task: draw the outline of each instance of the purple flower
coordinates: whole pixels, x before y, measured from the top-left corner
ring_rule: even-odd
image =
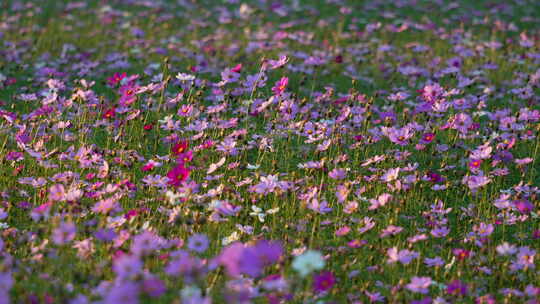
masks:
[[[125,254],[115,259],[113,266],[113,269],[119,279],[123,280],[128,279],[132,279],[142,272],[143,263],[138,256]]]
[[[423,100],[429,103],[434,103],[438,101],[442,97],[444,93],[444,89],[437,83],[433,83],[435,84],[431,84],[424,86],[424,88],[419,92],[421,92],[421,96]]]
[[[232,83],[236,82],[239,78],[241,74],[234,71],[233,70],[233,69],[228,68],[221,72],[222,82],[222,84]]]
[[[57,245],[62,245],[70,242],[75,238],[77,229],[75,225],[76,224],[74,224],[70,222],[64,222],[59,225],[59,227],[55,229],[52,236],[53,242]]]
[[[462,282],[458,279],[457,279],[448,284],[446,291],[449,294],[464,296],[466,295],[468,291],[468,285]]]
[[[534,259],[536,254],[535,250],[531,249],[527,246],[522,246],[524,247],[520,247],[518,252],[516,256],[516,258],[510,266],[511,269],[515,271],[516,270],[525,270],[531,268],[535,268],[535,264]]]
[[[399,262],[405,265],[409,264],[411,261],[419,256],[419,253],[412,251],[407,250],[407,249],[399,251],[397,247],[393,247],[389,249],[388,248],[387,254],[390,258],[386,262],[390,264],[400,261]]]
[[[260,240],[256,245],[249,247],[245,248],[242,253],[239,263],[240,270],[244,273],[249,275],[253,277],[257,277],[262,274],[262,272],[265,267],[277,262],[280,258],[283,252],[281,245],[277,242],[273,242],[264,240]]]
[[[331,212],[334,209],[330,207],[328,207],[328,203],[326,200],[320,201],[316,198],[313,198],[307,206],[308,208],[321,214],[323,214]]]
[[[393,197],[392,195],[387,193],[383,193],[376,198],[378,199],[370,199],[369,201],[371,205],[368,208],[368,210],[374,210],[387,204]]]
[[[65,195],[66,195],[64,186],[61,184],[55,184],[49,188],[49,199],[53,201],[61,201],[65,199]]]
[[[463,113],[459,113],[452,117],[449,122],[449,126],[450,128],[458,130],[459,132],[464,134],[467,133],[468,129],[473,125],[473,121],[471,117],[467,114]]]
[[[395,235],[399,233],[403,230],[403,227],[391,225],[389,225],[381,232],[380,237],[383,238],[390,235]]]
[[[521,213],[523,214],[527,214],[533,211],[534,207],[534,206],[532,203],[525,199],[522,199],[518,200],[514,200],[513,203],[514,207]]]
[[[217,259],[217,261],[220,265],[224,266],[226,270],[228,275],[232,277],[236,277],[240,275],[241,271],[239,265],[239,263],[242,257],[243,252],[245,248],[243,244],[239,242],[234,242],[223,249]]]
[[[7,154],[5,157],[6,160],[13,161],[19,161],[23,159],[24,159],[24,155],[22,152],[12,151],[8,153]]]
[[[202,253],[207,250],[209,243],[208,238],[203,234],[193,234],[188,240],[188,245],[187,245],[189,249],[198,253]]]
[[[121,282],[118,282],[110,289],[108,293],[105,297],[103,301],[104,304],[115,304],[119,303],[126,304],[134,304],[139,303],[139,293],[140,289],[137,283],[129,281],[125,281]]]
[[[314,276],[313,285],[313,290],[318,293],[326,291],[332,288],[335,284],[336,280],[332,272],[328,271],[324,271]]]
[[[162,242],[159,236],[155,235],[154,232],[146,231],[134,237],[133,242],[131,248],[132,253],[139,256],[143,255],[147,255],[160,248],[161,242]]]
[[[153,298],[157,298],[161,296],[167,290],[166,286],[164,282],[158,278],[152,278],[154,277],[146,279],[142,282],[142,290],[148,295]]]
[[[172,253],[171,254],[172,259],[169,263],[165,268],[165,273],[171,276],[177,277],[178,276],[182,276],[184,281],[188,283],[194,280],[196,275],[200,273],[203,269],[202,268],[203,266],[200,260],[192,256],[186,251],[182,250],[179,250]]]
[[[438,257],[432,258],[426,258],[424,259],[424,263],[429,267],[439,267],[444,265],[445,264],[444,260],[440,257],[436,256]]]
[[[110,242],[114,240],[117,236],[114,230],[115,229],[108,228],[106,229],[100,229],[94,233],[94,237],[99,240],[105,242]]]
[[[387,136],[390,140],[392,142],[399,145],[404,146],[409,144],[408,140],[413,137],[414,133],[413,129],[407,126],[399,129],[392,127],[391,128],[385,127],[382,128],[382,133]]]
[[[281,55],[279,59],[277,60],[268,60],[268,64],[270,65],[270,69],[276,69],[281,67],[285,65],[289,60],[289,58],[285,55]]]
[[[465,176],[462,180],[462,183],[465,184],[473,191],[486,185],[490,183],[491,181],[492,180],[487,177],[482,175],[473,175],[469,176]]]
[[[430,277],[412,277],[410,283],[406,285],[406,288],[411,291],[417,293],[427,294],[429,286],[431,285],[433,281]]]
[[[343,203],[346,199],[349,194],[350,190],[346,187],[348,186],[342,185],[341,184],[336,187],[336,192],[335,194],[339,203]]]
[[[260,179],[260,183],[254,186],[253,186],[252,190],[256,192],[256,193],[263,194],[265,195],[275,191],[276,189],[285,190],[289,189],[290,185],[288,182],[284,181],[279,181],[277,175],[269,175],[265,176],[261,176]]]
[[[328,174],[330,178],[338,180],[344,179],[346,176],[347,175],[346,170],[340,168],[336,168],[331,171],[330,170],[329,174]]]
[[[450,231],[450,229],[444,226],[443,227],[439,227],[434,229],[431,231],[431,235],[436,238],[438,238],[445,237]]]
[[[392,168],[387,170],[381,177],[381,181],[388,182],[392,181],[398,178],[398,175],[400,171],[400,170],[399,166],[398,168]]]
[[[477,235],[481,237],[486,237],[490,235],[494,230],[494,228],[493,224],[480,223],[479,225],[474,227],[474,229]]]

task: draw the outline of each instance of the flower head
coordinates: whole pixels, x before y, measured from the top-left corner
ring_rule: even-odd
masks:
[[[292,264],[293,269],[298,272],[301,277],[305,277],[313,271],[322,269],[325,265],[325,261],[321,253],[313,250],[309,250],[296,257],[295,258]]]
[[[332,288],[335,284],[336,280],[332,272],[328,271],[325,271],[321,273],[314,276],[313,286],[313,290],[316,292],[323,292],[328,290]]]

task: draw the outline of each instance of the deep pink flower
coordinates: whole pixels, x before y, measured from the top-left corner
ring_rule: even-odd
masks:
[[[519,199],[521,200],[517,200],[513,201],[513,204],[516,209],[521,213],[524,214],[529,213],[534,209],[534,205],[530,202],[529,201],[524,199]]]
[[[107,83],[112,86],[116,86],[119,83],[125,78],[127,77],[126,71],[120,74],[121,73],[116,72],[114,75],[108,78],[107,79]]]
[[[285,90],[288,84],[289,79],[287,78],[289,77],[282,77],[275,85],[272,89],[275,95],[281,95]]]
[[[183,181],[187,180],[190,174],[190,170],[186,168],[185,168],[183,164],[178,164],[177,166],[172,169],[167,173],[167,177],[169,178],[168,184],[172,186],[176,187],[180,186]]]

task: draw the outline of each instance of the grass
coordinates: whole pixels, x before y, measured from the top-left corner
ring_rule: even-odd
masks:
[[[538,119],[522,121],[520,126],[509,130],[502,121],[477,114],[507,110],[506,119],[517,118],[522,108],[538,109],[538,85],[529,81],[539,68],[537,35],[539,6],[533,1],[493,4],[462,1],[453,9],[449,1],[423,1],[402,7],[388,0],[369,3],[344,1],[350,13],[339,12],[342,6],[323,1],[285,2],[291,9],[286,17],[272,11],[271,4],[257,8],[247,18],[239,17],[241,4],[197,0],[184,7],[173,1],[152,2],[156,7],[146,7],[144,2],[111,1],[106,7],[102,1],[87,1],[85,8],[67,10],[68,1],[25,1],[26,9],[14,10],[15,1],[0,3],[0,39],[4,45],[0,58],[0,74],[7,78],[0,86],[0,110],[17,114],[16,122],[0,121],[0,189],[6,214],[2,271],[15,278],[8,295],[16,301],[66,302],[80,294],[97,301],[125,288],[113,266],[122,254],[132,254],[136,236],[149,229],[169,243],[140,258],[149,274],[161,279],[168,291],[156,299],[147,291],[141,291],[140,301],[165,303],[186,301],[187,288],[195,286],[216,302],[236,302],[252,285],[263,289],[252,301],[266,303],[272,296],[289,297],[292,303],[370,301],[369,293],[380,292],[391,304],[440,297],[454,303],[479,301],[489,295],[504,303],[524,302],[533,296],[509,295],[505,287],[523,291],[528,285],[537,286],[538,270],[533,267],[509,271],[519,257],[498,255],[496,248],[504,242],[538,251],[538,189],[524,189],[520,186],[538,187]],[[262,274],[234,290],[234,280],[225,268],[212,269],[213,259],[225,248],[224,239],[234,234],[249,247],[264,239],[280,241],[284,251],[279,260],[264,270],[264,275],[279,274],[288,282],[286,290],[266,291]],[[152,187],[142,181],[150,175],[166,176],[176,163],[170,152],[174,135],[189,140],[195,158],[189,163],[190,179],[198,187],[181,205],[168,204],[165,191],[180,189]],[[337,283],[320,294],[312,289],[316,277],[300,278],[291,266],[295,250],[314,249],[328,256],[324,270],[331,271]],[[476,80],[446,101],[464,99],[468,107],[451,106],[440,114],[416,112],[422,89],[431,82],[437,82],[448,92],[460,85],[458,74]],[[242,63],[241,78],[260,72],[263,60],[276,59],[285,52],[290,60],[283,68],[267,71],[267,86],[239,93],[240,84],[232,83],[217,88],[223,70]],[[122,94],[117,86],[107,85],[107,78],[117,71],[139,76],[137,85],[161,84],[163,88],[136,94],[136,101],[110,119],[102,117],[106,110],[118,105]],[[206,269],[173,277],[166,270],[177,249],[188,250],[186,244],[194,233],[206,234],[211,244],[204,253],[189,252]],[[480,171],[490,177],[490,183],[475,190],[464,184],[463,178],[480,174],[467,166],[473,151],[488,141],[494,152],[481,163]],[[31,218],[32,210],[51,200],[51,186],[58,184],[79,189],[85,194],[78,199],[53,202],[46,218],[36,221]],[[259,114],[243,104],[268,100],[274,94],[271,88],[282,77],[288,77],[290,97],[280,98]],[[49,114],[26,117],[41,107],[49,77],[63,82]],[[535,207],[524,215],[515,209],[500,210],[492,203],[511,188],[510,202],[526,199]],[[407,145],[398,145],[381,132],[382,127],[403,127],[409,124],[416,130]],[[236,216],[223,216],[227,221],[214,221],[209,205],[219,199],[243,208]],[[262,194],[249,189],[268,175],[275,175],[290,188]],[[175,104],[166,104],[184,89],[174,78],[178,72],[194,74],[200,82]],[[479,127],[463,132],[444,126],[459,113],[469,114]],[[414,250],[419,256],[408,263],[387,263],[389,248]],[[74,239],[59,245],[53,236],[63,222],[74,222],[77,228]],[[331,212],[314,212],[302,196],[317,187],[319,201],[326,201]],[[430,277],[433,281],[426,296],[406,288],[413,277]],[[117,206],[105,214],[91,208],[114,193],[122,194]],[[394,197],[386,206],[370,211],[369,202],[385,192]],[[456,278],[468,285],[468,291],[459,297],[446,289]],[[94,233],[108,227],[116,232],[115,242],[99,242]],[[458,73],[438,74],[450,59],[462,58]],[[534,159],[525,165],[495,160],[505,151],[511,151],[514,159]],[[253,204],[265,211],[279,207],[276,214],[266,214],[264,222],[251,214]],[[424,147],[414,147],[428,130],[436,133],[435,140]],[[296,117],[286,120],[285,104],[288,98],[298,107]],[[383,182],[380,178],[391,168],[400,168],[398,180]],[[452,210],[446,215],[436,214],[430,206],[439,200]],[[494,231],[482,238],[477,231],[479,223],[494,224]],[[438,256],[444,260],[444,266],[428,268],[423,259]],[[365,217],[373,218],[376,227],[363,233],[358,231]],[[451,229],[447,236],[439,238],[430,235],[432,229],[443,226]],[[177,111],[183,105],[191,105],[197,114],[183,118]],[[323,168],[301,169],[297,165],[311,161],[324,161]],[[529,86],[532,96],[522,99],[510,90]],[[20,183],[23,177],[45,178],[43,186]],[[345,179],[334,179],[328,175],[335,167],[347,170]],[[236,154],[221,149],[227,137],[234,138]],[[390,224],[404,229],[394,236],[380,237]],[[412,96],[403,101],[391,101],[390,93],[405,92]],[[168,131],[163,120],[169,115],[181,127]],[[150,159],[163,164],[148,172],[140,170]],[[473,255],[460,261],[454,249],[469,249]],[[127,281],[147,287],[143,272]],[[340,203],[335,192],[343,185],[350,193]],[[87,252],[73,247],[87,239],[93,248]],[[519,44],[525,32],[534,44],[528,49]],[[24,160],[8,160],[8,152],[23,152]],[[310,123],[321,139],[311,140],[306,128]],[[28,153],[29,148],[43,155],[56,151],[41,161]],[[366,166],[361,163],[381,154],[386,159]],[[324,59],[319,66],[304,63],[310,56]],[[224,156],[226,162],[213,173],[207,170]],[[110,282],[120,285],[102,291],[99,295],[98,286]],[[439,173],[445,180],[432,183],[428,173]],[[82,147],[91,148],[90,156],[74,156]],[[380,120],[381,112],[393,112],[396,119]],[[340,105],[334,101],[344,95],[354,96]],[[213,114],[208,110],[222,103],[226,108]],[[30,141],[17,143],[16,136],[25,133]],[[509,174],[497,177],[493,170],[506,168]],[[424,234],[427,239],[414,243],[409,238]],[[348,213],[346,206],[357,201],[358,209]],[[21,94],[36,94],[35,100],[25,101]],[[130,233],[123,244],[118,245],[121,233]],[[517,139],[513,147],[506,148],[508,137]],[[341,236],[337,232],[347,225],[351,232]],[[207,139],[214,142],[213,148],[201,148]],[[421,72],[408,74],[403,70],[412,66]],[[252,233],[242,232],[238,225],[251,227]],[[347,106],[351,113],[336,122]],[[354,240],[366,242],[357,248],[349,243]],[[500,48],[489,48],[489,42],[501,42]],[[130,120],[127,116],[137,109],[141,113]],[[440,191],[431,188],[436,184],[449,187]],[[428,46],[425,50],[415,51],[414,45]],[[324,140],[330,140],[329,148],[319,146]],[[60,128],[62,122],[70,122],[72,127]],[[359,145],[354,136],[363,135]],[[57,174],[74,175],[64,179]]]

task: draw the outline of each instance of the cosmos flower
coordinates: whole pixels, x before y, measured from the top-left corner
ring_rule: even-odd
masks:
[[[313,250],[309,250],[294,258],[292,265],[293,269],[302,277],[304,277],[316,270],[321,270],[325,266],[325,262],[321,253]]]
[[[336,280],[332,272],[328,271],[324,271],[314,276],[313,281],[313,290],[317,293],[323,292],[327,291],[333,287],[336,282]]]
[[[59,225],[59,227],[55,229],[52,236],[53,242],[57,245],[62,245],[70,242],[75,238],[77,229],[76,228],[75,224],[71,222],[64,222]]]
[[[527,214],[533,211],[534,207],[534,206],[532,203],[525,199],[521,199],[519,200],[515,200],[511,203],[513,203],[513,207],[521,213],[523,214]]]
[[[190,174],[190,170],[186,168],[185,168],[183,164],[177,164],[175,167],[170,170],[167,174],[168,179],[168,184],[175,187],[180,187],[181,183],[187,180]]]
[[[430,277],[416,277],[416,276],[411,278],[411,282],[410,283],[406,285],[406,288],[411,291],[417,293],[427,294],[428,293],[428,289],[431,285],[433,281]]]
[[[448,285],[446,289],[446,293],[453,295],[458,295],[463,296],[467,295],[468,291],[468,285],[464,283],[458,279],[451,281]]]
[[[264,268],[277,262],[281,257],[283,253],[283,250],[280,243],[264,240],[260,240],[255,245],[247,247],[243,250],[239,263],[240,271],[252,277],[257,277],[261,275]]]
[[[181,72],[176,75],[176,77],[177,79],[183,82],[187,82],[194,81],[196,77],[190,74],[182,73]]]
[[[208,238],[203,234],[195,234],[191,236],[190,236],[188,240],[188,248],[193,251],[198,253],[202,253],[207,250],[209,243]]]
[[[115,72],[112,77],[107,78],[107,83],[111,86],[115,86],[121,82],[121,81],[127,77],[127,76],[126,72],[118,73],[120,72]]]
[[[275,85],[272,89],[273,93],[278,96],[282,94],[285,90],[286,89],[289,82],[289,78],[287,77],[282,77]]]
[[[176,142],[172,148],[171,151],[174,156],[177,156],[182,154],[188,150],[189,145],[188,141],[184,140],[179,140],[181,141]]]
[[[118,278],[122,280],[134,279],[138,275],[142,273],[143,267],[143,263],[139,257],[135,255],[124,254],[123,256],[117,257],[114,261],[113,265],[113,269]]]
[[[277,69],[285,65],[289,60],[289,58],[285,55],[281,55],[279,59],[277,60],[268,60],[268,62],[270,69]]]
[[[414,130],[407,126],[401,128],[389,127],[391,128],[385,127],[382,128],[382,132],[388,137],[390,141],[401,146],[405,146],[409,144],[408,140],[412,138],[414,135]]]
[[[401,250],[401,251],[396,248],[398,247],[393,247],[389,249],[388,248],[387,254],[389,258],[387,261],[387,263],[391,264],[399,261],[401,264],[406,265],[419,256],[420,255],[416,252],[407,250],[408,249]]]

